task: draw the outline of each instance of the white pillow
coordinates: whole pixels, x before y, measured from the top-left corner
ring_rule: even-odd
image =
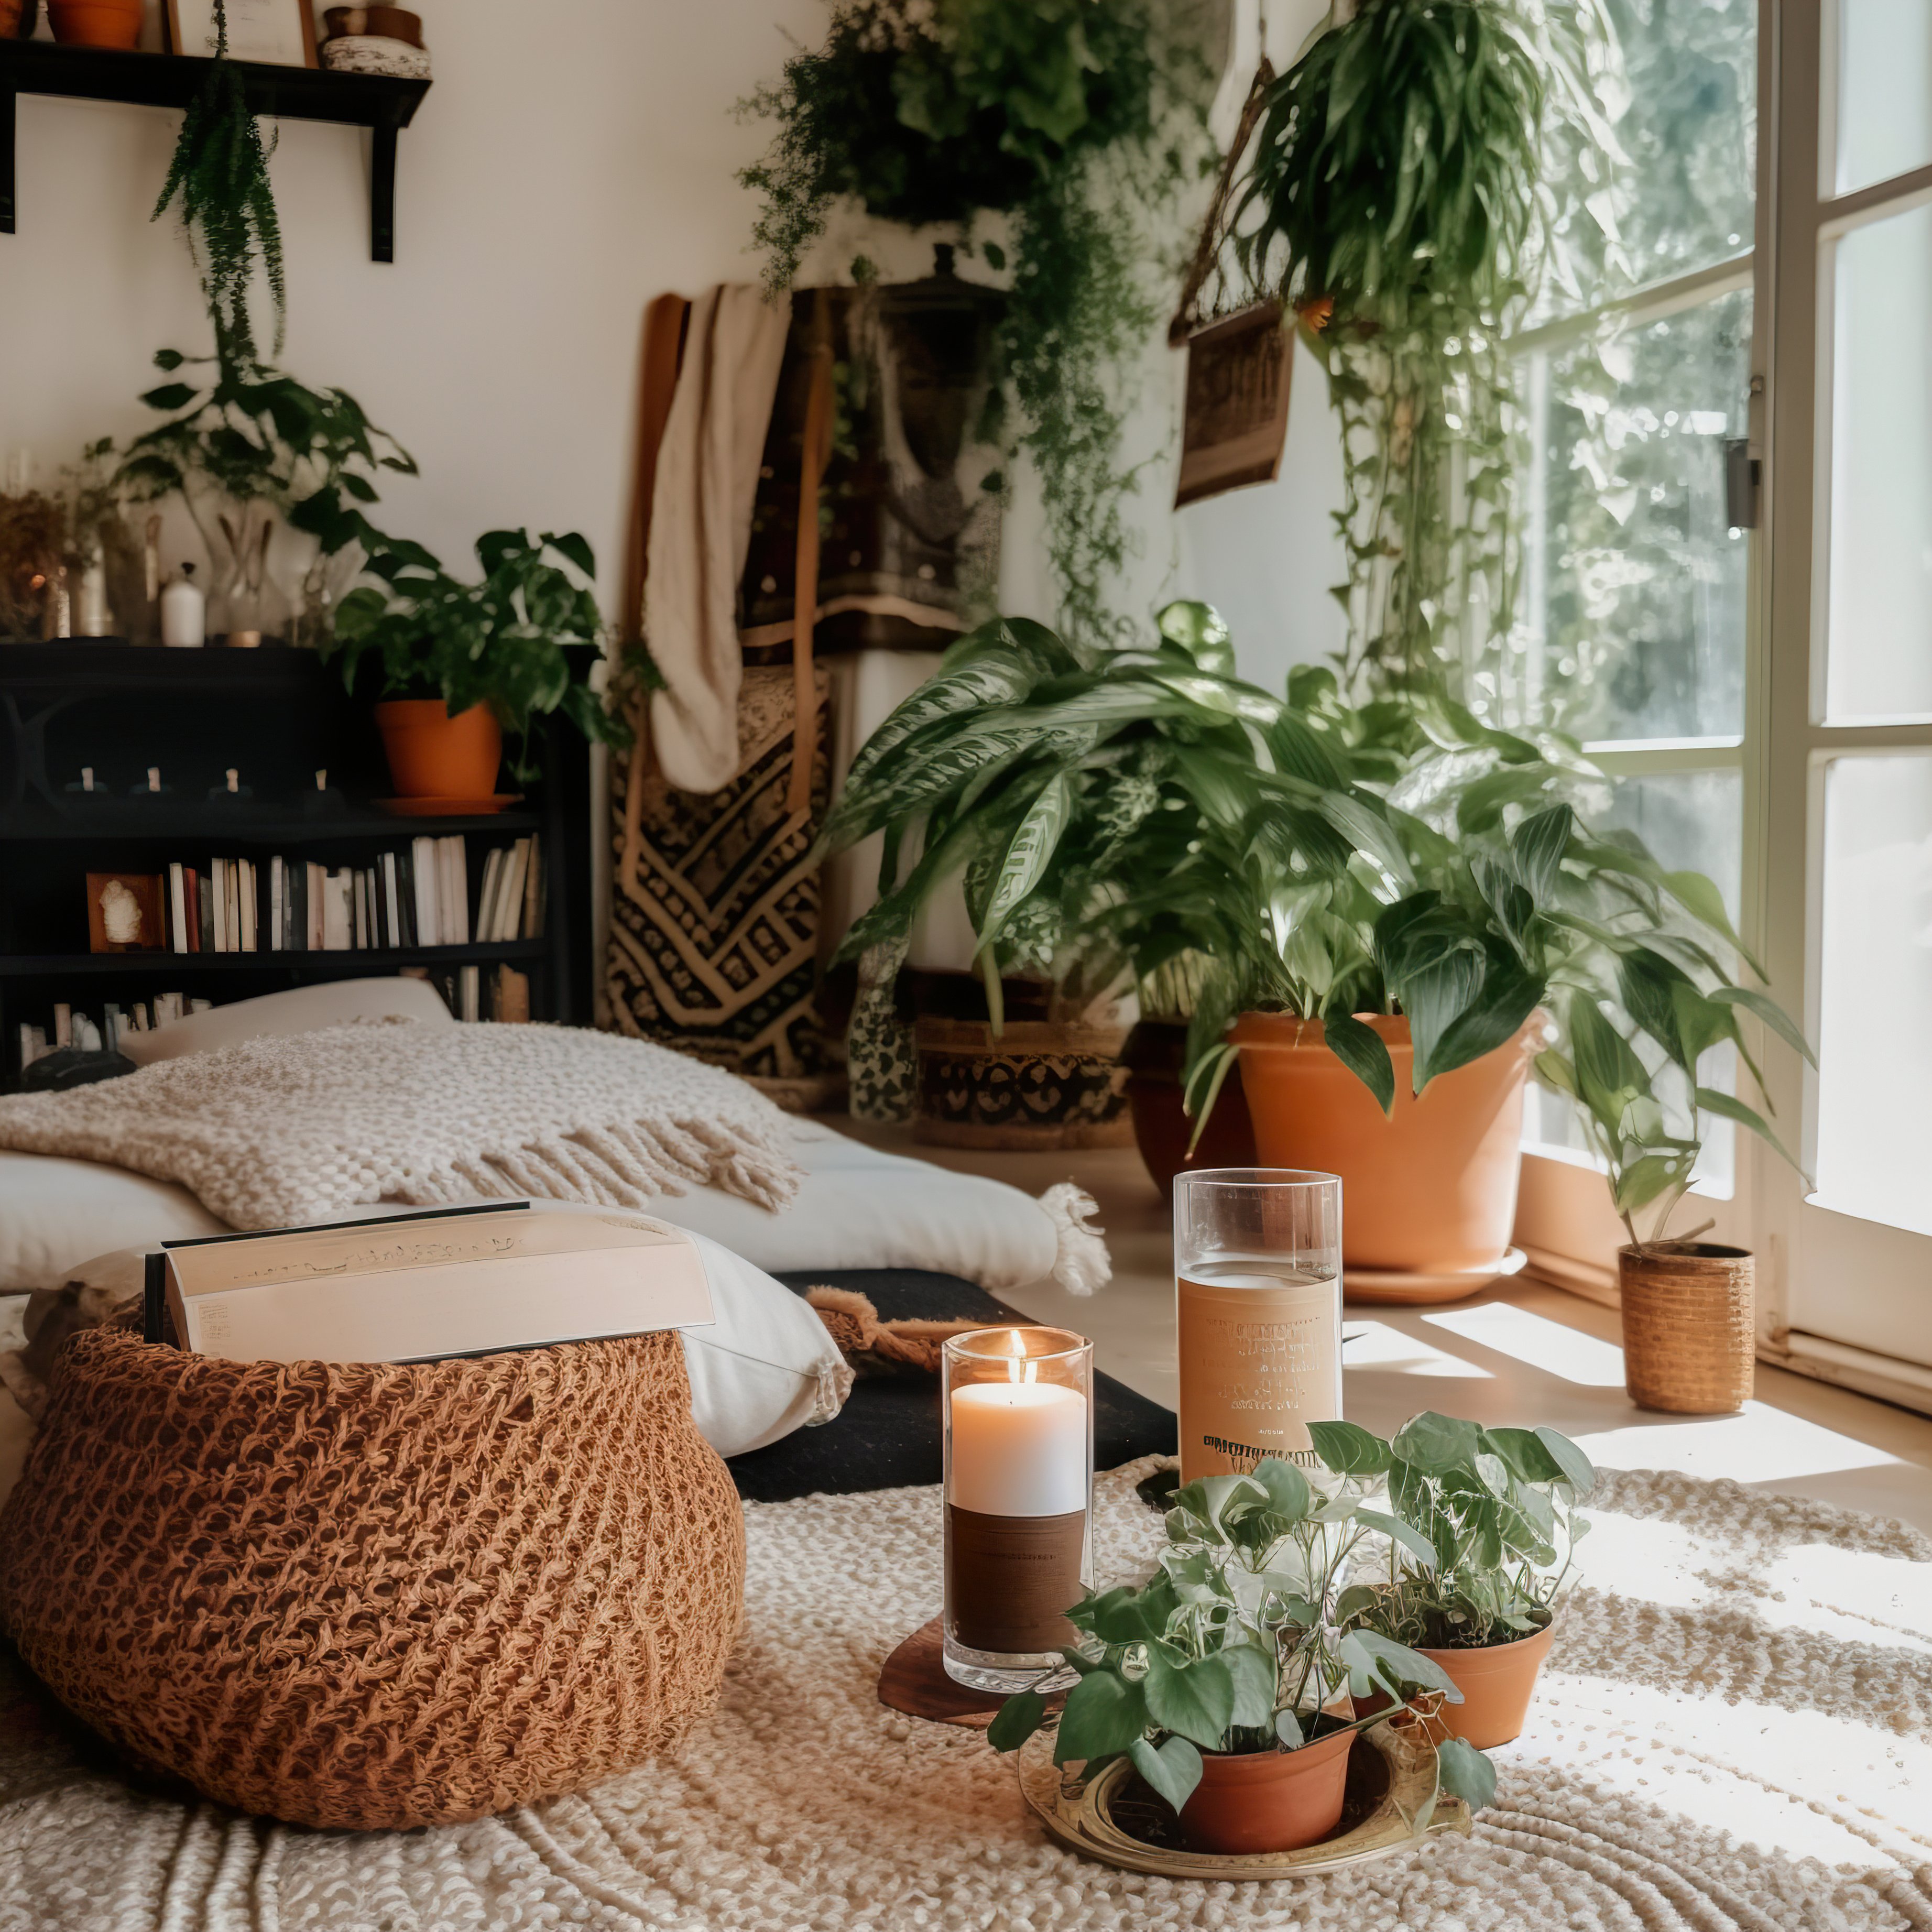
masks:
[[[457,1024],[442,999],[426,981],[400,976],[326,982],[212,1007],[150,1031],[122,1033],[118,1050],[138,1066],[260,1037],[293,1036],[334,1026],[401,1016],[434,1024]]]
[[[778,1440],[800,1426],[829,1421],[838,1414],[852,1383],[852,1373],[815,1312],[800,1297],[715,1241],[694,1234],[711,1288],[715,1321],[682,1332],[695,1418],[706,1440],[723,1455],[736,1455]],[[140,1292],[145,1276],[145,1256],[158,1243],[101,1254],[64,1271],[62,1279],[106,1291],[116,1302]],[[5,1480],[9,1438],[17,1433],[10,1399],[0,1386],[0,1480]],[[544,1202],[545,1210],[652,1220],[658,1217],[585,1204]],[[368,1218],[353,1212],[341,1220]]]

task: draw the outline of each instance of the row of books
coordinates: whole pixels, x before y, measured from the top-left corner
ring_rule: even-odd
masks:
[[[165,946],[176,953],[383,950],[502,943],[542,936],[543,872],[539,840],[533,835],[488,852],[473,902],[465,839],[452,836],[416,838],[406,850],[384,851],[367,867],[335,868],[277,855],[264,868],[248,858],[214,858],[205,871],[178,862],[170,865],[165,879]]]
[[[117,1052],[126,1035],[160,1028],[190,1014],[209,1010],[212,1001],[170,992],[154,995],[151,1001],[104,1004],[98,1017],[69,1003],[55,1003],[50,1024],[20,1023],[18,1035],[20,1070],[48,1054],[69,1046],[84,1051]],[[417,966],[402,969],[404,976],[422,979],[436,988],[455,1018],[461,1021],[526,1023],[532,1018],[529,976],[504,963],[488,970],[471,963],[446,971]]]

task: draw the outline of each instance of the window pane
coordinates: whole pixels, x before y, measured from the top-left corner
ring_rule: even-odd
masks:
[[[1925,1070],[1932,1066],[1932,754],[1839,758],[1827,768],[1825,814],[1816,1198],[1829,1209],[1932,1234],[1932,1117],[1924,1091]]]
[[[1596,823],[1636,832],[1666,868],[1702,871],[1718,884],[1734,923],[1740,914],[1743,794],[1741,774],[1732,770],[1651,774],[1618,781],[1611,808]],[[1586,1153],[1588,1147],[1568,1097],[1533,1088],[1525,1125],[1525,1146]],[[1695,1174],[1700,1187],[1712,1196],[1728,1198],[1734,1191],[1736,1130],[1728,1121],[1712,1118]],[[1736,1092],[1735,1050],[1726,1047],[1712,1053],[1700,1069],[1706,1083],[1726,1092]]]
[[[1932,8],[1923,0],[1839,0],[1837,189],[1842,194],[1932,163]]]
[[[1598,96],[1625,156],[1614,239],[1607,242],[1597,217],[1603,184],[1596,157],[1580,149],[1546,157],[1555,188],[1568,206],[1560,232],[1568,242],[1574,280],[1542,291],[1538,319],[1577,312],[1638,286],[1658,283],[1748,251],[1753,244],[1755,176],[1757,0],[1607,0],[1621,58]]]
[[[1524,385],[1534,464],[1525,488],[1523,619],[1505,654],[1500,695],[1504,716],[1515,722],[1548,722],[1590,740],[1733,736],[1742,731],[1747,554],[1744,535],[1726,525],[1724,441],[1747,433],[1752,302],[1749,291],[1738,291],[1634,328],[1600,354],[1587,345],[1527,358]]]
[[[1932,358],[1927,356],[1927,316],[1932,310],[1932,206],[1922,206],[1852,231],[1837,243],[1831,491],[1830,614],[1827,680],[1827,716],[1835,722],[1932,716]]]

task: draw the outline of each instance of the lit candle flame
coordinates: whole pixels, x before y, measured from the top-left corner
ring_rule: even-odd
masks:
[[[1018,1328],[1006,1330],[1010,1359],[1007,1366],[1007,1378],[1010,1383],[1034,1383],[1036,1379],[1038,1363],[1027,1358],[1024,1339]]]

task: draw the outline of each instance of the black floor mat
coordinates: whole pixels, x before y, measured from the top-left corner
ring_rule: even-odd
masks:
[[[781,1442],[728,1460],[742,1497],[773,1502],[814,1493],[846,1493],[940,1481],[941,1450],[938,1377],[860,1378],[840,1415],[829,1424],[796,1430]],[[988,1324],[1028,1320],[985,1291],[961,1279],[925,1270],[821,1270],[779,1276],[796,1293],[821,1284],[855,1290],[868,1296],[882,1318],[985,1319]],[[1174,1453],[1177,1441],[1174,1414],[1103,1374],[1096,1376],[1095,1467],[1104,1470],[1146,1454]]]

